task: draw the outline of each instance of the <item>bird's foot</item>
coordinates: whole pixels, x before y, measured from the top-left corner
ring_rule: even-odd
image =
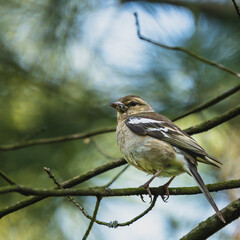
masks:
[[[163,187],[165,190],[165,195],[161,195],[162,200],[166,203],[169,198],[170,194],[169,193],[169,189],[168,188],[170,184],[173,180],[175,177],[174,175],[172,178],[171,176],[171,178],[168,182],[161,186],[159,187]]]
[[[148,194],[150,198],[150,204],[152,201],[152,196],[149,186],[151,182],[152,182],[154,178],[158,176],[160,174],[161,170],[159,169],[146,183],[140,186],[140,187],[144,187],[147,191]],[[141,199],[144,203],[145,202],[143,198],[142,194],[140,194]]]
[[[149,183],[147,181],[146,183],[140,186],[140,187],[144,187],[146,190],[150,199],[150,204],[152,201],[152,194],[149,187]],[[142,194],[140,194],[140,197],[143,202],[145,202],[145,201]]]
[[[163,185],[159,187],[164,187],[165,191],[165,195],[160,195],[163,201],[163,202],[167,203],[167,201],[169,198],[169,194],[168,185],[166,184]]]

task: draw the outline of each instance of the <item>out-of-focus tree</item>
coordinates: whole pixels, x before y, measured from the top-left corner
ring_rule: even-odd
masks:
[[[115,116],[108,103],[127,94],[140,95],[153,105],[156,110],[171,118],[175,117],[239,84],[239,78],[197,60],[186,54],[176,51],[170,51],[140,40],[137,36],[133,12],[138,12],[143,35],[170,46],[181,46],[209,59],[224,65],[239,72],[240,53],[239,44],[240,32],[238,31],[240,22],[231,1],[217,1],[213,2],[199,1],[146,1],[142,2],[128,1],[94,1],[58,0],[33,1],[0,0],[0,145],[4,146],[13,143],[23,143],[29,140],[39,139],[90,131],[115,125]],[[41,145],[9,151],[0,151],[1,170],[17,183],[29,187],[49,188],[54,185],[42,169],[45,165],[52,170],[60,181],[82,174],[109,161],[107,154],[116,158],[121,157],[116,146],[114,133],[108,133],[88,139]],[[1,218],[0,239],[79,239],[87,228],[88,222],[74,206],[63,198],[49,198],[49,199]],[[224,163],[220,172],[208,167],[200,166],[200,170],[207,182],[222,181],[239,178],[239,119],[236,118],[204,134],[200,134],[196,138],[205,149]],[[167,205],[158,202],[162,217],[156,209],[154,215],[167,231],[162,239],[178,239],[204,219],[201,215],[203,211],[207,213],[204,217],[210,216],[210,208],[206,207],[203,199],[192,197],[193,210],[196,202],[201,210],[197,212],[198,216],[191,215],[191,211],[184,208],[174,215],[175,209],[171,204],[182,206],[183,200],[171,197]],[[114,219],[125,220],[137,215],[134,206],[142,209],[146,207],[138,199],[128,200],[121,198],[122,200],[106,199],[100,207],[99,217],[110,221]],[[154,224],[151,236],[138,222],[129,227],[130,231],[119,229],[110,229],[95,225],[88,239],[118,239],[129,236],[134,239],[140,239],[138,232],[144,239],[158,236],[162,228]],[[191,115],[178,121],[179,126],[186,128],[221,114],[239,104],[239,92],[219,103],[197,114]],[[147,176],[130,168],[123,173],[114,186],[119,187],[132,187],[140,185]],[[103,185],[116,175],[117,169],[99,176],[82,185],[86,187]],[[239,235],[239,225],[235,222],[231,227],[223,229],[214,239],[232,238]],[[13,205],[24,197],[15,193],[1,195],[0,200],[1,208]],[[239,197],[239,190],[230,190],[220,194],[219,200],[222,207]],[[91,197],[75,197],[79,204],[91,212],[95,206]],[[178,186],[189,186],[190,178],[181,175]],[[5,182],[0,178],[0,187],[6,186]],[[151,216],[146,216],[147,221],[153,222]],[[185,216],[186,210],[190,213]]]

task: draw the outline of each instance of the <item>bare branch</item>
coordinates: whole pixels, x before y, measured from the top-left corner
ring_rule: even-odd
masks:
[[[129,164],[123,168],[116,176],[105,185],[101,187],[103,187],[106,188],[113,184],[121,175],[124,171],[125,173],[125,171],[130,165]]]
[[[100,187],[92,188],[60,189],[42,189],[25,187],[20,185],[16,186],[11,186],[0,188],[0,193],[18,192],[18,193],[26,195],[32,195],[44,197],[52,197],[75,196],[87,196],[106,197],[127,196],[131,196],[148,194],[144,187],[135,188],[113,189]],[[240,179],[234,180],[223,182],[216,183],[212,184],[208,184],[207,186],[210,192],[215,192],[229,189],[240,188]],[[178,188],[169,188],[169,195],[189,195],[198,194],[202,193],[198,187],[182,187]],[[153,195],[162,195],[166,193],[164,187],[155,187],[150,189]],[[0,215],[1,217],[1,212]]]
[[[110,162],[96,168],[84,174],[77,176],[62,183],[61,184],[62,187],[65,188],[70,188],[88,180],[98,175],[115,168],[123,165],[127,163],[125,159],[117,159]]]
[[[0,176],[7,182],[11,185],[16,185],[16,183],[12,180],[2,171],[0,171]]]
[[[64,136],[49,138],[35,140],[27,141],[20,143],[11,144],[5,145],[0,146],[0,151],[7,151],[14,150],[27,147],[38,145],[56,143],[63,142],[73,140],[82,139],[95,136],[96,135],[102,134],[115,131],[115,127],[108,127],[110,128],[99,129],[101,130],[96,130],[85,133],[78,133]]]
[[[219,116],[213,118],[198,125],[196,125],[186,129],[184,129],[185,132],[191,135],[204,132],[205,131],[207,131],[237,116],[240,114],[240,105],[238,105],[238,106],[226,112]]]
[[[193,52],[187,49],[180,47],[174,47],[168,46],[152,40],[142,35],[140,31],[140,26],[137,13],[135,11],[134,15],[136,20],[137,34],[139,38],[140,39],[142,40],[150,43],[163,48],[165,49],[177,51],[183,52],[194,58],[203,62],[209,65],[213,66],[231,74],[239,78],[240,78],[240,73],[238,73],[226,67],[221,64],[214,62],[201,56],[200,56]]]
[[[91,220],[89,227],[85,235],[87,234],[88,237],[88,231],[90,231],[89,228],[91,229],[93,222],[95,222],[102,225],[109,226],[109,223],[103,222],[96,219],[96,214],[94,218],[94,214],[93,217],[87,213],[83,207],[72,197],[71,196],[67,196],[67,197],[71,203],[72,202],[84,215],[84,216]],[[44,167],[44,169],[47,173],[49,176],[54,182],[58,187],[58,188],[63,189],[63,188],[59,182],[58,184],[58,182],[54,176],[51,172],[49,168]],[[122,173],[126,170],[129,165],[127,165],[124,169],[119,172],[109,183],[102,187],[109,187]],[[100,204],[100,199],[102,198],[97,198],[97,200],[95,208],[96,211],[98,211],[98,208]],[[96,209],[97,206],[97,210]]]
[[[87,173],[86,173],[82,175],[78,176],[59,184],[61,184],[63,188],[69,188],[86,181],[100,174],[105,172],[122,165],[126,164],[126,161],[123,159],[117,159],[92,170]],[[46,197],[39,196],[35,196],[27,199],[22,200],[17,203],[0,210],[0,218],[1,218],[11,213],[31,205],[42,200],[46,198]],[[0,192],[12,192],[10,191],[12,190],[8,191],[6,186],[5,188],[1,188]]]
[[[100,134],[112,132],[116,130],[115,126],[110,128],[105,128],[98,130],[93,131],[86,133],[81,133],[64,136],[51,138],[41,139],[20,143],[5,145],[0,146],[0,151],[9,151],[32,146],[37,145],[47,144],[73,140],[82,139],[91,136],[95,136]],[[239,108],[240,106],[235,107],[237,108],[232,109],[217,117],[213,118],[198,125],[185,129],[184,131],[191,135],[191,134],[195,134],[203,132],[209,130],[214,127],[219,125],[239,115]]]
[[[70,196],[66,196],[70,202],[71,202],[84,214],[87,218],[92,219],[92,218],[84,209],[77,201]],[[49,176],[57,186],[60,189],[64,189],[60,183],[59,183],[51,172],[49,168],[44,167],[44,169],[47,173]]]
[[[232,95],[240,90],[240,85],[235,86],[237,87],[232,88],[216,97],[205,103],[195,108],[190,111],[186,112],[186,113],[179,116],[173,119],[172,121],[175,121],[185,117],[191,114],[201,111],[218,103],[223,100]]]
[[[99,153],[100,153],[107,158],[113,160],[111,159],[115,159],[118,157],[112,156],[109,154],[104,150],[103,150],[96,140],[93,138],[92,139],[91,137],[90,142],[92,142],[94,146],[95,146]]]
[[[209,218],[205,221],[200,223],[197,227],[192,230],[188,234],[181,238],[181,240],[195,240],[206,239],[218,231],[222,228],[229,224],[233,221],[240,217],[240,197],[239,199],[233,202],[223,209],[221,212],[223,216],[226,221],[226,225],[220,220],[216,214],[215,214]]]
[[[116,227],[120,227],[119,226],[123,227],[124,226],[128,226],[136,221],[147,214],[148,212],[152,210],[152,209],[155,205],[156,201],[158,197],[159,196],[155,195],[154,196],[153,200],[150,206],[143,212],[131,220],[124,223],[118,223],[114,226]]]
[[[144,194],[148,194],[145,188],[137,188],[117,189],[101,188],[103,187],[88,189],[59,189],[61,190],[53,189],[41,189],[25,188],[21,186],[11,186],[7,188],[11,191],[15,191],[24,194],[34,194],[43,196],[41,200],[46,197],[54,196],[57,197],[73,195],[80,196],[89,196],[104,197],[123,196],[127,196]],[[165,193],[164,187],[160,188],[151,188],[151,193],[155,196],[153,201],[149,208],[139,215],[131,220],[124,223],[118,223],[117,221],[113,221],[109,223],[100,221],[95,219],[95,222],[101,225],[104,225],[108,227],[114,227],[126,226],[131,224],[146,214],[154,207],[157,196],[161,195]],[[240,179],[238,180],[233,180],[225,182],[218,183],[212,184],[208,184],[207,187],[210,192],[214,192],[224,190],[236,188],[240,188]],[[170,195],[185,195],[200,194],[202,193],[198,187],[183,187],[181,188],[169,188]],[[0,218],[10,213],[8,208],[0,210]],[[24,201],[28,201],[29,205],[33,204],[35,199],[39,197],[34,197]],[[87,218],[92,220],[93,218],[85,212],[83,208],[80,206],[81,210]],[[11,207],[12,213],[14,206]],[[15,205],[18,206],[21,202]],[[231,217],[227,218],[231,220]]]
[[[115,228],[119,226],[124,226],[129,225],[141,218],[141,217],[145,215],[154,207],[157,197],[155,195],[152,203],[148,209],[147,209],[142,213],[133,219],[124,223],[119,223],[116,221],[111,221],[110,223],[102,221],[96,219],[96,215],[94,216],[93,214],[93,217],[88,214],[83,207],[79,205],[80,204],[76,202],[75,199],[70,196],[67,196],[68,199],[84,214],[84,216],[91,220],[90,224],[88,229],[92,227],[93,223],[96,222],[97,224],[106,226],[111,228],[113,227]],[[126,165],[109,183],[101,187],[105,188],[109,187],[129,166],[130,165]],[[51,173],[49,168],[44,168],[44,169],[57,186],[62,189],[62,187],[57,181],[53,174]],[[101,200],[100,196],[97,200],[95,208],[95,211],[97,211],[100,203],[100,198]],[[87,235],[89,234],[87,229]],[[97,210],[96,209],[97,206]]]
[[[64,136],[51,138],[41,139],[30,141],[24,143],[20,143],[5,145],[0,146],[0,151],[7,151],[14,150],[31,146],[38,145],[53,143],[57,143],[60,142],[73,140],[86,138],[87,137],[115,131],[116,130],[115,126],[110,128],[104,128],[100,130],[93,131],[86,133],[82,133]],[[189,134],[195,134],[200,133],[206,131],[227,121],[238,115],[239,115],[239,106],[237,106],[237,107],[219,116],[195,126],[193,126],[189,128],[184,130],[185,131]]]
[[[240,17],[240,9],[235,0],[232,0],[234,6],[239,17]]]
[[[144,7],[144,5],[140,3],[151,3],[160,5],[162,4],[166,5],[164,4],[170,5],[176,7],[180,6],[186,8],[190,10],[195,14],[200,14],[200,13],[208,16],[212,18],[218,18],[222,21],[233,18],[232,10],[232,6],[227,2],[229,1],[222,2],[224,1],[194,1],[180,0],[182,1],[176,0],[148,0],[144,1],[134,0],[123,0],[119,1],[122,3],[137,2],[140,4]]]
[[[25,138],[21,141],[24,142],[30,140],[34,138],[40,134],[46,131],[46,127],[41,127],[43,128],[38,129],[34,132],[31,133],[24,137]]]
[[[97,199],[93,215],[92,220],[91,220],[87,230],[85,234],[82,239],[82,240],[86,240],[91,230],[96,219],[96,218],[100,204],[102,198],[101,197],[97,197]]]

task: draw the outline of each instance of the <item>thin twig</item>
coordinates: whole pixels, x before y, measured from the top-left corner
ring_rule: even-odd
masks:
[[[82,240],[86,240],[91,230],[96,219],[97,214],[99,209],[100,203],[102,198],[101,197],[97,197],[97,199],[93,215],[87,230],[85,234],[82,239]]]
[[[240,90],[240,85],[236,85],[238,86],[232,88],[216,97],[205,103],[185,113],[173,119],[172,121],[175,121],[185,117],[189,115],[203,110],[216,104],[237,92]]]
[[[240,9],[235,0],[232,0],[234,6],[239,17],[240,17]]]
[[[205,221],[201,222],[197,227],[191,230],[188,234],[181,238],[181,240],[197,240],[206,239],[218,231],[222,228],[229,224],[233,221],[240,217],[240,197],[239,199],[231,203],[221,211],[221,213],[226,221],[226,225],[220,220],[216,214],[210,217]]]
[[[90,232],[94,222],[96,219],[96,217],[100,203],[101,199],[101,197],[97,197],[96,205],[95,208],[94,213],[92,218],[84,209],[75,199],[70,196],[66,196],[70,202],[72,202],[87,218],[91,219],[91,221],[87,230],[83,238],[83,239],[87,239],[87,235],[88,236]],[[44,167],[44,169],[47,173],[49,176],[57,186],[60,189],[64,189],[60,183],[58,182],[53,174],[50,170],[49,168]]]
[[[7,182],[11,185],[16,185],[16,183],[7,176],[4,172],[0,170],[0,176]]]
[[[91,138],[90,140],[94,145],[98,151],[100,153],[108,159],[112,159],[110,160],[115,159],[117,158],[113,156],[112,156],[104,151],[97,142],[94,138]]]
[[[72,202],[84,215],[86,217],[92,221],[92,218],[85,210],[74,198],[70,196],[66,196],[70,202]],[[49,176],[58,187],[60,189],[64,189],[60,183],[58,183],[58,182],[54,176],[53,173],[51,173],[50,169],[45,167],[44,168],[44,169],[47,173]],[[97,202],[98,204],[98,201]]]
[[[211,61],[210,60],[200,56],[193,52],[187,49],[180,47],[174,47],[168,46],[152,40],[142,35],[140,31],[140,26],[137,13],[135,11],[134,15],[136,20],[137,34],[139,38],[140,39],[142,40],[150,43],[163,48],[165,49],[177,51],[183,52],[194,58],[199,60],[209,65],[213,66],[231,74],[239,78],[240,78],[240,73],[238,73],[229,68],[226,67],[221,64]]]
[[[56,184],[59,189],[64,189],[60,183],[58,183],[58,182],[53,174],[50,170],[50,168],[45,167],[43,168],[48,175],[53,181],[55,184],[55,186]]]
[[[122,159],[116,159],[110,162],[96,168],[86,173],[75,177],[63,182],[63,183],[60,184],[64,187],[62,188],[70,188],[88,180],[103,173],[115,168],[123,165],[127,163],[125,159],[121,158]]]
[[[46,131],[46,127],[43,127],[39,129],[34,132],[29,134],[30,135],[25,136],[23,140],[22,141],[22,142],[27,141],[28,141],[34,138],[40,134]]]
[[[106,184],[102,186],[102,187],[106,188],[113,184],[120,176],[130,165],[129,164],[123,168],[115,177]]]
[[[152,202],[150,206],[143,212],[134,218],[129,221],[128,221],[124,223],[118,223],[114,226],[116,227],[119,227],[128,226],[136,221],[147,214],[148,212],[152,210],[152,209],[155,205],[156,201],[158,197],[158,195],[154,195],[153,201]]]

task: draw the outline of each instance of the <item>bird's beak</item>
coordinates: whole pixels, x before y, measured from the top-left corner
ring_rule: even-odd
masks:
[[[109,105],[114,108],[118,111],[122,113],[126,110],[126,108],[124,104],[120,101],[115,101],[117,102],[113,102]]]

